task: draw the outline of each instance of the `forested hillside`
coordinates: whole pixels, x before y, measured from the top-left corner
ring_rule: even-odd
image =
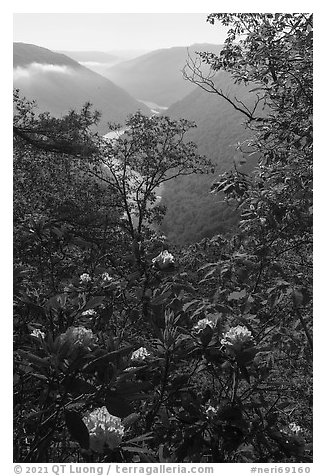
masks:
[[[102,117],[97,126],[99,132],[104,134],[107,130],[107,122],[124,122],[129,114],[140,110],[146,113],[150,113],[148,108],[134,99],[126,92],[102,76],[86,68],[67,56],[37,46],[20,43],[14,43],[14,87],[19,88],[22,94],[30,100],[36,100],[39,112],[49,112],[58,117],[75,108],[79,109],[88,101],[98,110],[102,113]]]
[[[78,62],[82,65],[95,72],[102,75],[106,71],[108,67],[125,60],[124,58],[112,53],[99,51],[58,51],[58,53],[61,53],[73,59]]]
[[[312,431],[312,360],[313,356],[312,287],[312,148],[313,144],[312,111],[312,14],[209,14],[208,22],[228,27],[227,39],[220,53],[201,52],[201,60],[218,75],[213,81],[192,63],[187,74],[198,88],[170,109],[169,116],[149,116],[139,111],[131,115],[124,125],[126,131],[111,141],[94,132],[99,117],[89,104],[65,115],[37,114],[34,106],[15,89],[13,127],[14,151],[14,260],[13,365],[14,461],[21,463],[131,463],[135,464],[196,463],[274,463],[287,463],[287,468],[308,473],[313,460]],[[239,217],[229,227],[234,215],[215,205],[224,198]],[[245,168],[228,169],[233,160],[242,163],[243,153],[247,160]],[[167,213],[164,225],[171,239],[156,232]],[[229,146],[248,139],[242,153]],[[156,191],[165,188],[163,204],[157,200]],[[212,201],[206,195],[211,181]],[[197,128],[187,117],[198,121]],[[226,171],[218,176],[211,171]]]
[[[194,242],[206,237],[210,238],[217,233],[228,233],[238,221],[239,216],[232,207],[228,206],[221,197],[210,194],[212,182],[217,179],[220,174],[231,169],[235,166],[243,172],[251,172],[257,162],[257,154],[249,155],[240,151],[236,148],[241,144],[244,152],[248,152],[249,148],[244,141],[252,136],[245,126],[245,118],[240,111],[235,110],[233,106],[224,99],[206,91],[197,86],[195,90],[184,98],[171,106],[165,114],[175,119],[183,117],[195,122],[196,128],[189,133],[188,138],[197,144],[199,152],[209,158],[214,165],[213,173],[179,178],[166,184],[162,197],[162,203],[168,208],[162,226],[162,230],[173,242],[181,244]],[[226,91],[230,97],[235,97],[251,106],[253,100],[249,92],[250,86],[240,86],[234,84],[229,74],[220,71],[213,80],[216,88]]]
[[[134,97],[138,99],[153,102],[161,106],[169,106],[182,98],[195,88],[190,82],[183,81],[182,70],[187,60],[188,55],[195,56],[195,51],[211,51],[217,53],[221,48],[220,46],[205,44],[195,44],[188,47],[174,47],[160,50],[156,50],[128,61],[120,63],[107,69],[103,74],[107,77],[130,93]]]

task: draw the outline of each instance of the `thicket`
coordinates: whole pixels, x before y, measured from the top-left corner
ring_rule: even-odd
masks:
[[[212,190],[223,193],[242,215],[239,226],[232,236],[217,235],[181,249],[154,231],[165,212],[156,199],[157,187],[176,176],[207,172],[212,165],[197,153],[195,144],[184,140],[192,124],[163,117],[130,116],[126,133],[115,141],[106,141],[91,131],[99,116],[87,105],[80,113],[72,112],[62,119],[34,115],[33,105],[15,93],[14,140],[14,413],[14,460],[22,462],[290,462],[312,462],[312,249],[312,15],[298,14],[211,14],[207,20],[229,25],[229,34],[220,56],[206,53],[201,56],[213,69],[226,69],[236,81],[255,83],[253,108],[226,97],[245,114],[253,139],[245,145],[260,157],[256,172],[250,176],[236,170],[221,177]],[[225,96],[225,92],[217,90],[213,93]]]

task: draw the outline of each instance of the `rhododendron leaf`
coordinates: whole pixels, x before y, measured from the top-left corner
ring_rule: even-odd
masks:
[[[83,369],[84,370],[89,371],[107,364],[109,362],[116,359],[116,358],[129,353],[134,349],[134,346],[128,346],[123,348],[122,348],[105,354],[93,360],[86,365]]]
[[[88,394],[96,392],[96,387],[95,387],[86,381],[82,379],[78,378],[67,378],[63,383],[65,387],[66,390],[71,393],[80,395],[81,394]]]
[[[149,432],[134,438],[132,438],[129,440],[125,442],[127,444],[139,442],[151,439],[153,438],[152,432]]]
[[[198,269],[198,271],[204,270],[205,269],[209,267],[216,266],[219,264],[217,263],[206,263],[206,264]]]
[[[82,419],[80,415],[75,411],[69,411],[65,410],[65,419],[67,427],[72,438],[78,442],[82,448],[87,449],[89,448],[89,434],[87,428]]]
[[[54,309],[58,311],[59,310],[64,308],[66,304],[67,298],[66,294],[59,294],[50,298],[45,305],[46,308],[49,309]]]
[[[246,296],[246,290],[244,289],[240,290],[242,291],[237,291],[230,293],[230,295],[228,297],[228,301],[234,300],[238,300]]]
[[[168,450],[165,445],[161,444],[159,447],[158,455],[159,457],[159,462],[162,463],[169,462],[169,455]]]
[[[206,346],[209,344],[213,335],[213,330],[208,324],[200,333],[200,339],[203,345]]]
[[[194,299],[196,300],[193,300],[189,302],[184,304],[183,307],[183,311],[187,311],[189,307],[190,308],[193,305],[200,302],[198,299]]]
[[[90,309],[92,309],[98,306],[104,302],[105,296],[94,296],[96,297],[92,297],[83,308],[82,310],[84,311]]]
[[[41,358],[29,352],[20,349],[17,351],[21,357],[25,359],[28,363],[32,364],[36,367],[40,369],[43,368],[47,368],[50,366],[50,362],[48,358]]]
[[[250,381],[250,376],[248,371],[246,367],[242,366],[241,365],[240,370],[241,374],[243,377],[247,382],[248,384],[252,383]]]
[[[116,388],[119,393],[124,394],[125,397],[127,393],[128,394],[132,394],[136,392],[145,391],[149,390],[153,388],[153,386],[150,382],[146,381],[145,382],[139,381],[135,382],[117,382]]]
[[[240,365],[244,366],[250,363],[254,358],[257,352],[257,349],[255,348],[248,348],[250,349],[242,350],[236,357],[237,361]]]
[[[117,392],[110,391],[107,393],[106,400],[106,406],[109,412],[110,413],[121,418],[125,418],[132,413],[132,408],[131,406],[123,396],[123,395],[117,393]]]
[[[172,293],[171,290],[168,291],[156,297],[151,301],[151,305],[157,305],[165,303],[168,297],[170,297],[171,293]]]
[[[153,454],[153,453],[150,449],[146,448],[142,448],[129,446],[124,446],[123,449],[125,451],[139,453],[149,454]]]
[[[128,428],[140,418],[140,415],[137,413],[133,413],[129,415],[122,420],[122,424],[126,429]]]

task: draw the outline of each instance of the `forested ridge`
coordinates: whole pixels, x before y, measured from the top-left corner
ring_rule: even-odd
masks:
[[[89,103],[60,117],[36,112],[35,104],[14,90],[14,408],[14,461],[29,463],[52,462],[197,463],[312,463],[312,14],[224,14],[212,13],[206,20],[212,24],[220,22],[229,28],[221,53],[199,52],[203,70],[189,59],[184,75],[199,88],[170,108],[169,115],[148,116],[138,110],[124,123],[125,133],[110,141],[95,132],[101,116]],[[225,122],[212,142],[205,138],[205,123],[215,121],[216,106]],[[220,156],[230,138],[233,133],[230,157]],[[200,147],[195,143],[198,129],[203,136]],[[163,186],[165,196],[158,202],[156,194]],[[231,78],[235,85],[227,88],[223,78]],[[209,198],[204,206],[202,187]],[[212,206],[224,198],[227,205]],[[112,131],[121,127],[113,123],[109,127]],[[201,107],[208,116],[196,114]],[[183,105],[189,117],[182,117]]]
[[[223,196],[217,197],[210,193],[212,182],[224,172],[236,167],[243,172],[250,173],[257,164],[257,154],[249,154],[250,150],[246,144],[252,133],[245,127],[245,117],[223,98],[197,87],[193,92],[170,107],[166,113],[174,119],[182,117],[195,122],[196,126],[189,133],[188,138],[196,143],[200,153],[210,158],[213,166],[209,174],[184,177],[169,182],[164,188],[162,196],[162,203],[168,208],[161,229],[174,242],[180,244],[188,244],[199,241],[203,238],[210,238],[219,233],[228,234],[238,224],[240,215],[236,211],[234,206],[230,206],[223,200]],[[233,84],[232,79],[228,73],[220,71],[214,79],[214,84],[217,88],[227,92],[230,97],[253,104],[254,99],[250,93],[251,85],[239,85]]]
[[[174,47],[155,50],[128,61],[122,62],[108,68],[104,73],[105,76],[129,92],[132,96],[141,100],[151,101],[161,106],[169,106],[184,97],[197,87],[191,83],[183,80],[182,71],[188,56],[195,55],[195,52],[208,50],[215,53],[220,52],[221,45],[201,44],[195,44],[188,47]]]
[[[30,100],[36,100],[36,112],[49,112],[56,117],[61,117],[73,109],[79,110],[87,102],[91,102],[95,110],[101,110],[102,115],[96,126],[96,130],[103,134],[107,132],[107,121],[124,122],[130,114],[140,110],[145,114],[150,114],[150,110],[144,105],[132,97],[124,90],[106,78],[85,67],[67,56],[36,45],[20,43],[13,43],[14,87],[19,89],[22,96],[26,96]]]

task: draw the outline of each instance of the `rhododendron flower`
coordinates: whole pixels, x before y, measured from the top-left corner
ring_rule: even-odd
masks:
[[[293,433],[298,434],[302,432],[302,428],[298,425],[294,424],[296,423],[293,423],[293,422],[288,425],[289,430]]]
[[[236,350],[241,348],[245,345],[254,343],[253,337],[250,331],[244,326],[237,325],[239,326],[232,327],[229,331],[225,333],[222,340],[221,339],[221,344],[229,348],[232,348]]]
[[[174,265],[175,263],[175,259],[173,255],[166,250],[164,250],[156,257],[152,259],[152,263],[162,270],[170,267]]]
[[[101,277],[102,277],[102,280],[106,282],[111,282],[113,280],[113,276],[112,278],[107,272],[104,272]]]
[[[44,339],[45,335],[46,334],[39,329],[34,329],[30,334],[30,335],[35,337],[38,338]]]
[[[121,423],[121,419],[110,414],[105,406],[94,410],[86,415],[83,420],[88,430],[89,434],[90,449],[98,453],[103,453],[105,449],[115,449],[121,443],[124,432],[124,427]]]
[[[90,329],[86,329],[85,327],[80,326],[78,327],[70,327],[65,333],[61,334],[60,339],[62,343],[68,342],[72,346],[84,347],[88,347],[95,343],[96,337]]]
[[[209,326],[213,329],[215,326],[214,322],[207,318],[204,318],[198,321],[198,323],[192,328],[196,331],[200,331],[204,330],[207,326]]]
[[[89,274],[87,273],[82,273],[84,274],[80,275],[80,280],[82,283],[86,283],[91,281],[91,278]]]
[[[87,309],[89,310],[85,310],[82,314],[82,316],[95,316],[97,314],[95,310],[93,309]]]
[[[136,362],[141,362],[145,360],[146,358],[150,356],[150,354],[145,347],[140,347],[139,349],[133,352],[131,357],[131,361]]]
[[[217,414],[218,412],[218,410],[214,407],[210,405],[209,405],[205,412],[207,415],[207,416],[211,417]]]

